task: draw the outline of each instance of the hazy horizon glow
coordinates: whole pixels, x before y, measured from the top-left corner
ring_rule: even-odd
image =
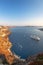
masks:
[[[26,25],[32,26],[30,25],[35,26],[43,26],[43,0],[0,0],[0,25],[9,25],[22,26],[28,26]]]

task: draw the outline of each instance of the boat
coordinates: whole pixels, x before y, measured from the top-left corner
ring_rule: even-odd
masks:
[[[40,37],[39,37],[36,35],[31,35],[31,37],[30,35],[31,39],[38,41],[40,41]]]

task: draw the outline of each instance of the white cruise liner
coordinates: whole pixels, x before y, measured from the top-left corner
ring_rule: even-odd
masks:
[[[41,40],[39,39],[41,38],[35,35],[31,35],[30,37],[35,40],[37,41]]]

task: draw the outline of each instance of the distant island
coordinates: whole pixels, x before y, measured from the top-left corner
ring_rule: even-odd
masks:
[[[38,29],[41,31],[43,31],[43,28]]]
[[[12,26],[8,25],[10,26],[7,25],[6,27],[11,28],[15,28],[17,26]],[[2,26],[1,24],[0,26]],[[4,25],[3,24],[3,26],[4,26]]]
[[[17,26],[6,26],[9,28],[15,28]]]

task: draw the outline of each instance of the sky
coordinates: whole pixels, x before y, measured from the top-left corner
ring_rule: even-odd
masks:
[[[35,26],[43,26],[43,0],[0,0],[0,25],[9,25],[22,26],[29,26],[27,25],[32,26],[30,25]]]

